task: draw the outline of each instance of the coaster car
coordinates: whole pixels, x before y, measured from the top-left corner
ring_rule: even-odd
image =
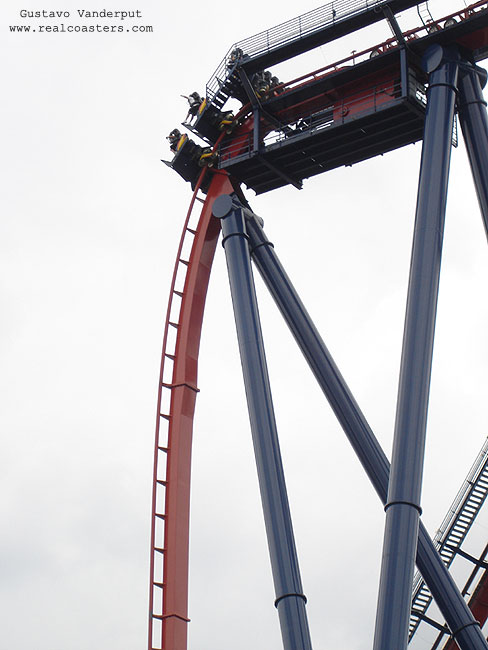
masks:
[[[175,152],[172,162],[162,161],[177,172],[185,181],[190,182],[193,190],[194,190],[203,167],[213,167],[216,161],[216,155],[210,147],[203,147],[197,144],[185,134],[181,134],[177,129],[174,129],[167,138],[170,144],[170,149]],[[209,184],[209,175],[207,174],[201,187],[202,191],[206,192]]]

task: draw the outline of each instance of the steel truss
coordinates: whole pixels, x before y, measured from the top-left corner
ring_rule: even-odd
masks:
[[[427,412],[454,113],[457,107],[487,235],[488,231],[488,118],[481,90],[487,75],[455,48],[434,45],[423,58],[429,84],[406,313],[392,461],[387,458],[285,272],[262,227],[262,220],[251,211],[239,187],[225,172],[214,173],[197,228],[184,227],[194,238],[190,259],[177,258],[188,269],[182,290],[171,289],[182,300],[177,320],[172,321],[168,311],[167,332],[172,325],[178,332],[174,351],[163,354],[175,364],[170,383],[161,375],[160,387],[170,390],[169,414],[158,408],[158,428],[162,419],[170,424],[165,443],[157,435],[156,454],[166,454],[168,476],[156,476],[155,484],[166,490],[163,498],[154,493],[153,516],[164,521],[164,547],[156,548],[153,540],[149,649],[180,650],[186,649],[188,548],[177,544],[187,534],[190,469],[191,426],[196,390],[196,365],[206,289],[220,223],[223,236],[258,473],[284,650],[311,650],[305,604],[282,467],[251,266],[253,260],[387,511],[374,646],[374,650],[404,650],[407,646],[414,566],[415,561],[446,622],[452,637],[461,650],[488,650],[488,646],[479,626],[420,520],[420,498]],[[156,580],[156,552],[162,557],[162,579]],[[154,593],[162,594],[160,608],[155,612]],[[160,621],[159,640],[155,640],[153,621]],[[184,507],[177,520],[167,515],[176,512],[181,502]]]
[[[280,530],[267,494],[269,475],[257,448],[256,437],[262,435],[275,450],[274,418],[250,264],[251,251],[258,268],[343,426],[385,505],[386,523],[374,646],[374,650],[402,649],[407,647],[414,565],[416,558],[420,570],[446,620],[452,635],[461,649],[488,647],[479,627],[420,524],[420,498],[429,390],[453,124],[457,92],[463,133],[477,128],[488,138],[488,130],[479,117],[482,112],[478,69],[460,56],[458,49],[433,46],[427,53],[423,63],[430,76],[407,304],[392,462],[389,468],[385,457],[348,390],[264,234],[259,219],[234,196],[228,195],[217,198],[212,213],[222,220],[222,229],[251,423],[278,603],[288,598],[303,601],[297,564],[290,569],[300,586],[287,585],[285,563],[295,552],[291,528]],[[480,161],[483,138],[466,139],[480,202],[487,197],[488,184],[482,189],[479,177],[485,172]],[[306,621],[296,622],[292,613],[280,612],[281,630],[305,628]],[[309,641],[289,643],[288,633],[283,633],[284,650],[308,648]],[[277,482],[278,502],[287,503],[284,479]],[[346,402],[354,425],[345,416],[337,401]],[[281,474],[279,452],[274,451],[275,471]],[[270,433],[259,422],[273,423]],[[266,378],[260,388],[256,379],[264,374]],[[478,120],[472,120],[473,103],[477,112]],[[458,84],[458,77],[468,80]]]

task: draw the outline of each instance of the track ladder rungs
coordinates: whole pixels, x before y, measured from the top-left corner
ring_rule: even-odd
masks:
[[[160,446],[158,446],[158,450],[166,453],[169,451],[168,447]]]
[[[166,480],[158,479],[157,478],[157,483],[165,487],[167,486],[168,482]]]
[[[160,513],[155,513],[155,516],[163,520],[167,519],[166,518],[166,514]]]

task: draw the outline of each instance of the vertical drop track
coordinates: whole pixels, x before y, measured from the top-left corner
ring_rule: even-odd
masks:
[[[148,650],[182,650],[187,648],[189,519],[192,432],[196,397],[199,346],[207,289],[217,241],[220,231],[220,223],[211,213],[216,196],[233,191],[228,175],[222,172],[214,173],[205,200],[198,196],[205,171],[203,171],[193,194],[183,228],[174,269],[164,330],[157,410],[152,506]],[[204,203],[198,222],[193,215],[196,201]]]

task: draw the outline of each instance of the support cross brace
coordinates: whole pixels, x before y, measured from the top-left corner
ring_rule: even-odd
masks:
[[[246,209],[247,218],[246,225],[253,259],[264,281],[339,421],[382,502],[386,504],[390,466],[388,460],[306,310],[297,293],[280,263],[273,246],[264,233],[259,217]],[[420,521],[417,554],[417,565],[432,593],[452,633],[462,650],[488,650],[488,645],[457,587],[434,546],[426,529]]]

